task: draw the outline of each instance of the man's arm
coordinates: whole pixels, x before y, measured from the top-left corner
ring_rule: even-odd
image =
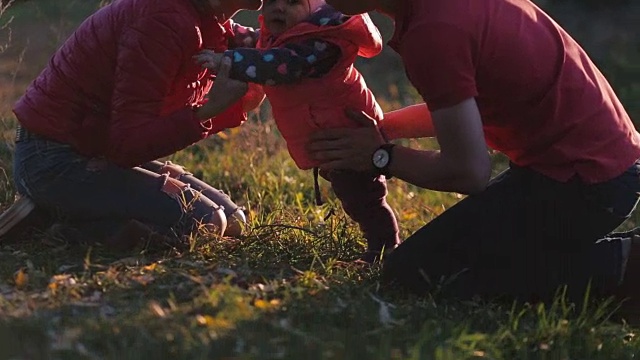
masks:
[[[381,132],[387,140],[431,137],[435,137],[435,131],[433,125],[431,112],[425,103],[405,107],[401,109],[385,113],[384,118],[379,124]]]
[[[440,151],[426,150],[417,150],[399,146],[394,147],[389,171],[391,175],[418,186],[434,190],[464,193],[467,194],[482,191],[487,185],[491,170],[491,166],[478,109],[474,98],[469,98],[456,105],[433,112],[433,124],[440,147]],[[307,148],[311,157],[320,161],[322,169],[349,169],[363,171],[373,171],[372,155],[385,141],[371,119],[365,113],[348,111],[347,115],[363,126],[358,128],[324,129],[312,134],[310,143]]]
[[[436,111],[432,113],[434,127],[440,147],[440,151],[430,151],[418,150],[397,146],[393,149],[393,159],[389,170],[392,175],[420,187],[442,191],[450,191],[468,194],[484,190],[488,183],[491,172],[491,163],[483,133],[480,115],[474,98],[470,98],[457,105]]]

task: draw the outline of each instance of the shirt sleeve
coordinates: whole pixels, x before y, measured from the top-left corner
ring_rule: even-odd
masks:
[[[401,39],[400,54],[404,62],[408,78],[424,99],[431,111],[449,107],[456,105],[464,100],[478,95],[475,76],[476,72],[475,53],[476,46],[472,37],[469,33],[456,26],[444,23],[427,23],[412,27]]]
[[[317,39],[309,39],[303,42],[288,44],[281,47],[264,50],[245,48],[240,48],[228,51],[224,54],[232,59],[231,78],[241,81],[270,85],[290,84],[298,82],[304,78],[317,78],[326,75],[340,59],[341,53],[340,47],[333,43]]]
[[[231,106],[226,109],[220,114],[206,122],[204,122],[204,126],[209,127],[208,131],[208,135],[212,135],[226,129],[233,128],[242,125],[247,119],[247,113],[244,112],[243,107],[243,100],[241,99]]]

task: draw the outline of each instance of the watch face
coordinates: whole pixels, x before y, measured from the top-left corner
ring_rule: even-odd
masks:
[[[389,159],[389,152],[384,149],[379,149],[374,152],[373,157],[373,162],[374,166],[381,169],[388,165]]]

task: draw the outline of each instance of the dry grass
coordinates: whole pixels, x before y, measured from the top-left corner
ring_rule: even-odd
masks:
[[[255,114],[251,123],[173,155],[171,159],[186,166],[203,179],[224,190],[249,210],[250,222],[246,236],[235,240],[203,236],[196,237],[193,249],[184,252],[147,249],[125,255],[111,253],[100,247],[68,243],[45,228],[21,233],[11,241],[0,242],[0,358],[15,359],[129,359],[150,358],[231,359],[632,359],[640,353],[637,329],[610,317],[616,305],[608,303],[567,304],[560,295],[551,306],[540,306],[459,302],[380,292],[377,267],[362,267],[350,262],[365,246],[355,226],[348,220],[323,182],[324,207],[313,206],[313,188],[310,174],[295,169],[266,114]],[[13,8],[0,19],[14,16],[12,42],[0,59],[0,132],[5,140],[0,154],[0,209],[10,202],[14,191],[9,179],[14,120],[9,110],[14,100],[40,70],[59,42],[100,1],[72,0],[63,3],[32,1]],[[405,237],[459,200],[459,196],[423,190],[392,180],[389,199],[401,223],[402,233]],[[389,86],[389,78],[377,79],[375,63],[361,63],[386,108],[395,108],[414,100],[415,93],[403,87],[404,74],[388,74],[397,85]],[[432,146],[427,142],[414,142],[420,146]],[[505,164],[496,159],[496,170]]]

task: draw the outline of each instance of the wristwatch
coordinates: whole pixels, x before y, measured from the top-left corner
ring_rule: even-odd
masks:
[[[387,143],[382,145],[373,153],[372,160],[373,166],[380,175],[384,175],[388,180],[392,177],[389,173],[389,167],[391,163],[392,159],[392,151],[395,144]]]

